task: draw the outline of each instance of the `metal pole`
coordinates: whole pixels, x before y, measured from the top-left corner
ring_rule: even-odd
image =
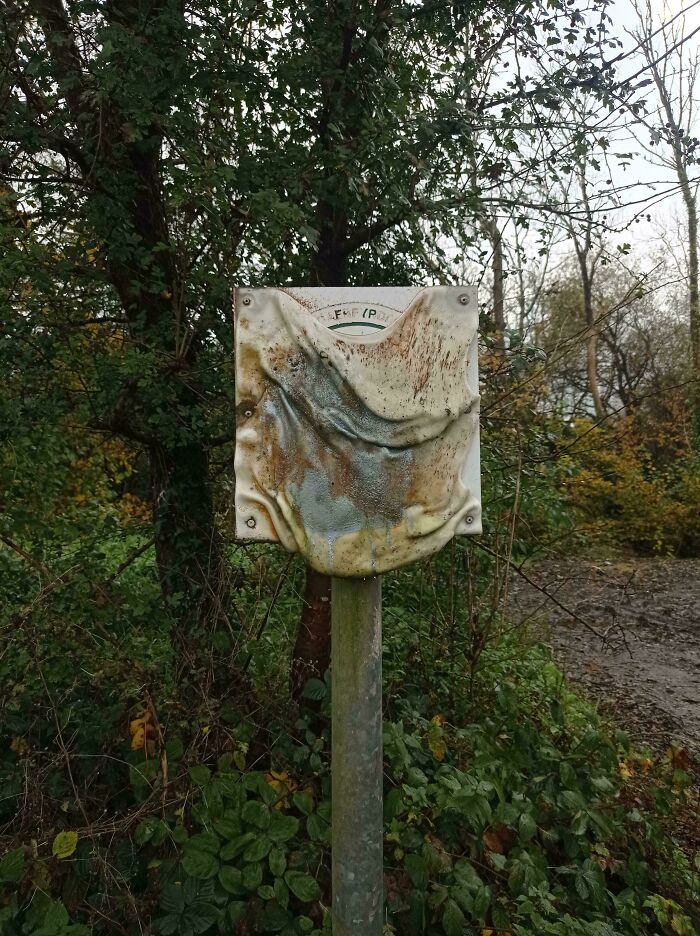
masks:
[[[381,936],[383,927],[383,818],[381,588],[381,578],[355,579],[333,577],[332,582],[332,907],[333,936]]]

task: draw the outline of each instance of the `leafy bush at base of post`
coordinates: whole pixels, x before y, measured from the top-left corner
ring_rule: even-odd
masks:
[[[457,936],[506,932],[518,936],[640,936],[648,933],[693,934],[696,929],[700,874],[670,840],[665,820],[684,800],[691,777],[676,765],[635,755],[622,733],[611,734],[589,705],[567,690],[547,651],[511,634],[485,647],[471,692],[472,717],[455,718],[441,684],[433,696],[394,695],[388,702],[392,720],[385,722],[385,877],[387,932],[402,936]],[[322,934],[330,931],[330,791],[328,728],[313,727],[310,715],[289,728],[277,722],[266,771],[242,763],[240,744],[211,762],[178,767],[178,751],[171,747],[173,776],[167,793],[115,837],[80,832],[75,850],[63,856],[74,837],[59,832],[61,848],[27,842],[0,860],[2,936],[81,936],[84,932],[135,931],[146,923],[154,934],[242,933]]]

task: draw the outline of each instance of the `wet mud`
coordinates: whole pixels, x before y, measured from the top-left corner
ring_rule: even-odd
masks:
[[[556,659],[568,677],[613,716],[617,723],[636,739],[659,751],[674,742],[684,746],[696,760],[700,757],[700,560],[649,559],[592,561],[578,560],[548,561],[524,569],[534,586],[512,573],[507,610],[510,618],[529,625],[535,635],[551,645]]]

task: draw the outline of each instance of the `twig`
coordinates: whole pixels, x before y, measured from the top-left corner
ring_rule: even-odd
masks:
[[[16,553],[30,566],[39,573],[45,584],[49,584],[54,577],[48,567],[33,557],[20,546],[4,534],[0,534],[0,541],[10,549]]]
[[[498,559],[506,563],[511,568],[532,587],[545,596],[560,609],[599,638],[604,645],[609,643],[607,633],[602,633],[595,628],[591,623],[561,602],[551,593],[546,589],[538,584],[523,571],[521,566],[514,562],[510,559],[499,554],[484,544],[476,541],[474,545]]]
[[[134,552],[119,565],[113,574],[106,579],[102,586],[103,588],[111,584],[135,561],[155,544],[155,538],[152,538]]]
[[[267,609],[262,621],[258,628],[257,632],[254,639],[257,643],[266,627],[272,612],[275,606],[278,595],[285,580],[289,566],[295,556],[290,555],[279,575]],[[242,672],[246,672],[249,665],[252,659],[252,649],[242,667]]]

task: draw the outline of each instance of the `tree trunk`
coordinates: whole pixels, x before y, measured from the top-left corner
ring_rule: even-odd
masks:
[[[492,271],[492,313],[495,332],[495,348],[498,355],[502,357],[505,353],[504,333],[505,329],[504,273],[504,257],[502,233],[495,219],[490,218],[483,220],[482,225],[488,236],[492,251],[491,267]]]
[[[330,665],[331,653],[331,578],[307,566],[302,608],[292,655],[291,674],[291,691],[293,699],[300,701],[305,683],[312,677],[322,678]],[[337,217],[328,216],[328,206],[320,205],[318,211],[319,222],[323,225],[317,248],[311,260],[309,283],[313,286],[347,286],[347,256],[344,250],[344,243],[337,241],[334,234],[346,232],[337,230],[345,227],[344,223],[339,224]]]
[[[169,600],[176,599],[177,614],[182,632],[199,624],[213,624],[225,613],[227,580],[221,545],[216,527],[209,477],[208,454],[204,446],[196,442],[169,448],[155,441],[149,448],[153,520],[157,569],[163,595]]]
[[[684,201],[686,206],[688,225],[689,266],[688,270],[689,302],[689,317],[692,375],[695,381],[692,386],[691,401],[695,434],[696,438],[700,441],[700,276],[698,250],[698,219],[696,199],[690,188],[686,174],[686,184],[683,188]]]
[[[157,568],[163,594],[184,631],[223,612],[224,562],[215,524],[206,442],[199,428],[203,423],[202,396],[192,383],[203,342],[184,299],[183,264],[171,235],[161,170],[163,137],[160,113],[169,113],[184,56],[186,24],[184,8],[163,0],[146,3],[137,0],[105,5],[104,15],[108,23],[128,30],[141,54],[151,56],[155,82],[163,88],[149,113],[151,124],[134,135],[129,104],[118,95],[97,95],[92,74],[83,64],[74,21],[61,0],[34,0],[35,13],[44,32],[56,80],[66,100],[68,116],[76,128],[71,140],[71,152],[83,177],[87,215],[103,248],[104,269],[123,306],[133,347],[141,357],[148,380],[126,378],[108,408],[97,420],[103,428],[140,442],[149,457]]]
[[[604,418],[605,413],[599,388],[597,370],[597,361],[598,333],[594,330],[588,331],[586,342],[586,359],[587,377],[589,388],[593,402],[596,417],[599,421]]]
[[[307,567],[302,611],[298,626],[292,657],[291,676],[291,689],[293,698],[298,701],[308,680],[314,677],[322,679],[330,664],[331,644],[330,616],[331,610],[331,578]]]
[[[698,251],[697,184],[694,189],[689,177],[683,144],[683,131],[676,116],[670,90],[654,56],[649,37],[644,36],[645,52],[656,85],[668,130],[676,173],[682,193],[687,215],[689,260],[688,267],[689,318],[692,374],[695,383],[691,386],[691,402],[696,439],[700,444],[700,277]],[[696,75],[691,73],[686,93],[692,98]],[[683,101],[680,105],[683,114]]]
[[[587,265],[588,261],[587,254],[579,254],[579,262],[581,271],[584,311],[584,315],[587,328],[586,337],[586,366],[588,387],[593,402],[596,419],[601,420],[605,415],[605,410],[602,400],[599,387],[597,366],[598,332],[594,319],[592,287],[592,279]]]

